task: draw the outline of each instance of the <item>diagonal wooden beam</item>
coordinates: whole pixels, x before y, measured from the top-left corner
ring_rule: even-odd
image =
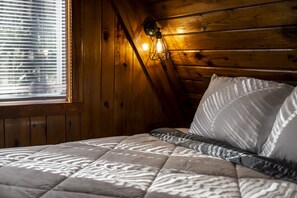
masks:
[[[172,122],[184,123],[188,124],[191,120],[193,115],[192,109],[190,108],[190,104],[184,89],[177,75],[173,64],[170,59],[164,62],[162,65],[160,61],[154,61],[149,59],[148,52],[142,49],[142,45],[145,43],[151,43],[150,39],[143,30],[143,23],[147,17],[151,17],[150,16],[143,6],[142,1],[136,0],[113,0],[113,5],[124,25],[124,28],[126,32],[126,35],[136,54],[144,72],[145,72],[146,76],[157,93],[164,108],[168,114],[169,118]]]

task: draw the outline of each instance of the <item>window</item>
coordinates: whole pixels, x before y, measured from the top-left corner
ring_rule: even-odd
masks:
[[[36,100],[45,100],[60,99],[66,102],[70,96],[68,82],[70,82],[70,71],[68,67],[69,63],[68,53],[70,37],[68,33],[69,28],[69,16],[68,12],[69,2],[66,0],[0,0],[0,102]]]

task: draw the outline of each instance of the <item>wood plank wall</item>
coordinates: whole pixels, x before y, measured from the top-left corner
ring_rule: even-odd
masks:
[[[170,0],[166,1],[156,0],[146,0],[146,6],[149,10],[152,16],[155,17],[159,25],[170,50],[170,56],[174,64],[180,78],[187,91],[188,95],[191,99],[193,107],[196,108],[202,95],[206,89],[213,72],[218,75],[233,76],[249,76],[263,79],[281,81],[287,82],[296,85],[297,77],[297,0],[227,0],[208,1],[186,0]]]
[[[13,147],[34,145],[55,144],[67,141],[74,141],[83,139],[119,135],[127,135],[146,132],[152,128],[169,122],[154,91],[151,87],[146,78],[133,51],[126,38],[123,29],[114,12],[109,0],[104,0],[100,1],[94,0],[73,0],[73,22],[72,26],[73,30],[72,36],[73,79],[73,103],[69,104],[18,105],[16,106],[0,106],[0,148],[7,147]]]
[[[76,45],[74,56],[74,60],[76,67],[80,68],[78,76],[80,76],[82,88],[82,93],[78,95],[84,103],[84,111],[82,114],[82,135],[84,139],[88,138],[101,137],[116,135],[128,135],[138,133],[146,132],[155,126],[159,126],[168,122],[167,116],[164,112],[158,98],[148,82],[130,45],[126,37],[121,24],[117,17],[109,0],[90,0],[86,1],[82,0],[73,0],[74,21],[73,27],[76,33],[73,37],[75,41]]]
[[[49,116],[45,115],[41,116],[33,116],[14,118],[10,118],[0,119],[0,148],[9,147],[14,147],[36,145],[52,144],[61,143],[67,141],[72,141],[81,140],[80,135],[81,135],[79,114],[64,114],[62,115],[53,115]]]
[[[81,140],[81,130],[80,115],[82,111],[82,103],[78,102],[72,102],[74,103],[56,104],[40,104],[16,105],[0,106],[0,148],[11,147],[51,144],[60,143],[67,141]]]

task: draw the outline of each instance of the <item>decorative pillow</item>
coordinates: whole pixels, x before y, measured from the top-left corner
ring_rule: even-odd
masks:
[[[263,146],[260,155],[280,160],[294,161],[297,162],[297,86],[291,94],[287,97],[285,101],[282,105],[277,115],[271,132],[267,140]]]
[[[271,130],[276,116],[280,107],[285,99],[292,91],[294,87],[281,83],[274,82],[245,77],[238,77],[234,78],[228,77],[218,77],[217,75],[213,75],[209,86],[199,104],[190,128],[190,133],[200,135],[209,138],[220,140],[242,149],[254,152],[259,153]]]

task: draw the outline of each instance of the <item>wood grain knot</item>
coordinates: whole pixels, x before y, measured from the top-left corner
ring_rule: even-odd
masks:
[[[208,66],[214,66],[214,63],[210,60],[209,60],[206,62]]]
[[[288,56],[288,60],[293,61],[291,62],[297,63],[297,57],[293,55],[289,54]]]
[[[109,32],[108,31],[104,31],[103,36],[103,37],[105,41],[108,40],[109,36]]]
[[[201,60],[207,56],[205,56],[199,53],[195,53],[195,57],[197,60]]]
[[[205,24],[201,24],[200,31],[203,32],[207,30],[207,25]]]
[[[289,27],[291,28],[284,27],[286,28],[282,28],[281,31],[282,35],[283,35],[288,39],[292,40],[296,40],[297,38],[297,27]]]
[[[109,104],[108,101],[104,101],[104,107],[109,108]]]

